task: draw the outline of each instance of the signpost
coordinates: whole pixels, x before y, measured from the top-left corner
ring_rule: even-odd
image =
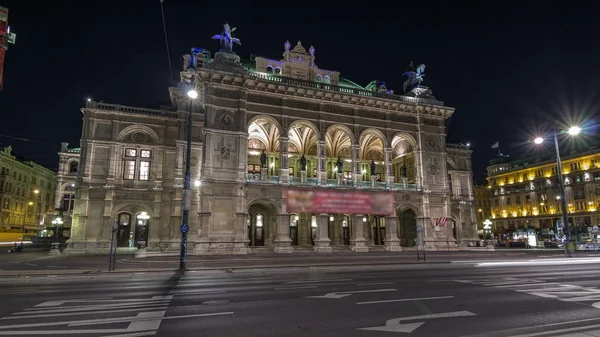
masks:
[[[420,224],[419,223],[416,228],[417,254],[418,261],[422,260],[426,262],[426,254],[423,236],[424,227]]]
[[[114,242],[116,233],[117,233],[119,223],[117,222],[119,221],[115,221],[112,226],[110,245],[109,258],[109,271],[115,270],[116,252],[117,245]],[[114,250],[113,252],[113,248],[114,246]]]

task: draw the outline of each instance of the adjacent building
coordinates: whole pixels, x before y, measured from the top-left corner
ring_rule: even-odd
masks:
[[[488,237],[488,234],[491,234],[491,228],[486,228],[486,225],[483,223],[487,220],[491,220],[491,201],[490,192],[491,190],[488,186],[476,185],[474,187],[474,194],[475,202],[477,209],[477,226],[479,235],[482,239]]]
[[[562,236],[562,211],[556,161],[555,157],[549,156],[545,158],[510,161],[505,157],[494,158],[487,169],[491,198],[491,214],[495,233],[506,240],[517,240],[533,242],[561,240]],[[588,151],[561,156],[565,187],[569,226],[572,237],[579,241],[585,241],[591,237],[592,227],[600,224],[600,214],[597,210],[600,206],[600,148],[593,148]]]
[[[54,210],[54,194],[56,177],[54,172],[31,161],[24,160],[13,153],[11,146],[0,147],[0,231],[11,232],[22,232],[27,236],[43,235],[46,226],[51,223]]]
[[[71,227],[74,204],[76,196],[76,190],[77,176],[79,168],[80,147],[75,147],[69,148],[69,144],[63,141],[59,155],[59,164],[56,176],[55,205],[54,204],[55,209],[59,211],[62,216],[63,224],[62,223],[63,228],[62,235],[69,236]]]
[[[462,247],[477,239],[476,216],[471,167],[471,151],[467,146],[446,144],[445,122],[455,111],[434,97],[429,87],[410,85],[405,94],[396,94],[381,81],[374,81],[364,87],[340,76],[340,72],[319,68],[315,62],[315,48],[305,49],[299,41],[294,48],[286,41],[281,59],[258,57],[245,61],[226,49],[213,55],[210,51],[194,48],[191,55],[185,55],[179,86],[168,88],[172,105],[157,110],[91,101],[83,108],[83,128],[79,155],[65,148],[61,152],[60,188],[74,186],[76,194],[72,216],[72,231],[66,252],[74,254],[105,252],[109,250],[113,225],[119,251],[130,251],[145,246],[148,252],[179,253],[182,202],[191,204],[188,248],[189,254],[246,254],[254,250],[269,250],[284,253],[305,249],[327,252],[344,249],[360,252],[376,249],[395,251],[421,243],[429,249]],[[190,162],[193,192],[190,200],[183,200],[187,127],[190,113],[192,121]],[[75,187],[71,181],[71,164],[78,167]],[[190,88],[199,92],[198,98],[192,99],[185,95]],[[65,192],[57,192],[57,198],[64,198]]]

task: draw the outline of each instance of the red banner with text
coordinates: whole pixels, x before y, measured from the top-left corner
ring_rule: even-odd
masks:
[[[341,213],[350,214],[363,214],[394,215],[394,199],[393,194],[385,193],[352,192],[330,191],[295,190],[287,190],[287,212],[294,212],[320,213],[335,214]]]

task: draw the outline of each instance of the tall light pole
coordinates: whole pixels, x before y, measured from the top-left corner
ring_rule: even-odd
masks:
[[[558,139],[558,134],[554,123],[552,128],[557,161],[557,171],[559,182],[561,204],[562,210],[563,232],[565,239],[565,253],[567,257],[571,257],[571,251],[569,246],[570,242],[570,234],[568,220],[568,212],[566,198],[564,181]],[[582,131],[578,126],[573,126],[568,129],[567,133],[573,136],[577,135]],[[544,138],[540,137],[536,137],[534,141],[535,144],[541,144],[544,142]]]
[[[190,104],[190,109],[188,117],[187,130],[187,138],[186,155],[185,166],[184,187],[183,204],[182,223],[180,227],[181,234],[180,257],[180,264],[179,269],[184,271],[186,267],[187,247],[187,234],[189,230],[189,214],[191,206],[191,168],[190,164],[191,156],[192,112],[192,104]],[[187,96],[192,100],[191,103],[198,97],[198,91],[192,89],[187,92]]]

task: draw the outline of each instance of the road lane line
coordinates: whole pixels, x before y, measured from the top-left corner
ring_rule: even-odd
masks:
[[[24,315],[23,314],[19,315],[11,314],[14,316],[8,316],[0,318],[0,320],[23,319],[33,318],[54,317],[68,316],[81,315],[90,315],[110,313],[129,312],[133,311],[138,312],[157,310],[167,310],[169,306],[153,307],[149,307],[141,308],[139,307],[127,309],[109,310],[88,311],[82,312],[53,313],[46,314]],[[27,314],[31,314],[28,311]]]
[[[317,283],[336,282],[344,282],[353,281],[353,279],[325,279],[321,280],[314,280],[294,281],[286,282],[283,284],[294,284],[313,283]]]
[[[586,331],[581,331],[582,329],[583,330],[595,328],[600,328],[600,323],[595,325],[584,326],[569,328],[561,329],[557,330],[547,331],[519,335],[511,336],[512,337],[531,337],[549,335],[553,335],[557,337],[560,337],[559,333],[576,331],[580,331],[584,334]],[[592,335],[587,335],[590,336],[594,336]],[[574,335],[570,335],[568,336],[572,336]]]
[[[299,286],[297,287],[285,287],[275,288],[272,290],[286,290],[303,289],[311,289],[318,288],[318,286]]]
[[[540,282],[538,283],[520,284],[513,285],[509,285],[493,286],[496,288],[505,288],[524,287],[533,286],[546,285],[550,285],[559,284],[556,282]]]
[[[454,296],[442,296],[438,297],[433,297],[415,298],[395,299],[389,300],[371,301],[361,302],[357,302],[355,303],[359,305],[368,304],[389,303],[394,302],[398,302],[417,301],[430,300],[443,299],[447,299],[454,298]]]
[[[395,283],[393,282],[374,282],[372,283],[366,283],[358,284],[358,286],[362,286],[379,285],[390,285]]]

